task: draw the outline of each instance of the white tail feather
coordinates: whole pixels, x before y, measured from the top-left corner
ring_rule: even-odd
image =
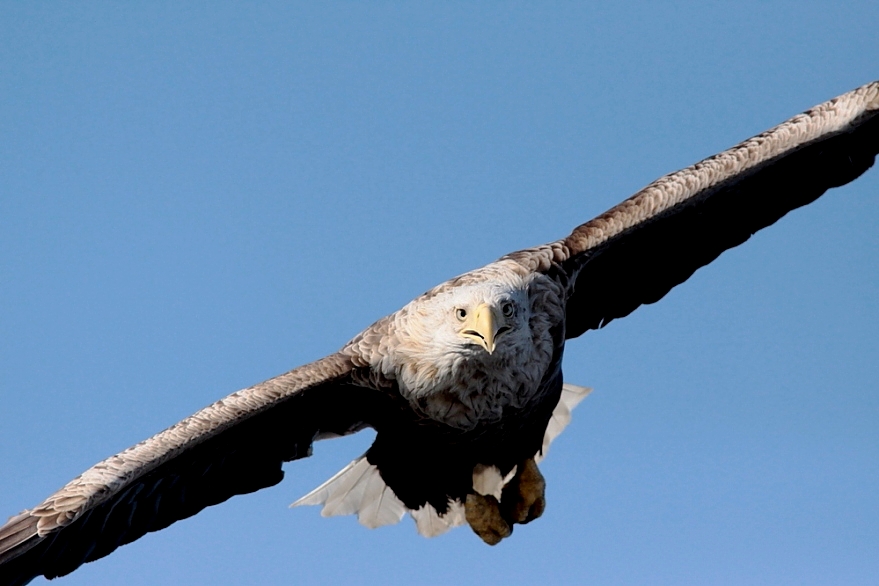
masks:
[[[365,488],[364,480],[368,480],[369,464],[365,459],[361,459],[343,476],[339,478],[339,482],[335,489],[326,501],[322,513],[324,517],[353,514],[358,511]]]
[[[330,516],[356,514],[360,523],[369,528],[374,528],[399,522],[408,509],[384,482],[378,469],[362,456],[352,462],[324,483],[290,505],[294,507],[305,505],[323,505],[322,516]],[[546,454],[550,444],[570,422],[572,409],[590,393],[592,389],[564,383],[559,402],[553,412],[545,433],[541,452],[535,455],[535,460],[539,462]],[[465,513],[463,503],[452,501],[446,514],[441,517],[429,503],[416,510],[409,510],[419,533],[426,537],[438,536],[457,526],[465,523]],[[504,486],[515,476],[515,468],[505,477],[501,477],[500,472],[495,466],[477,465],[473,472],[473,487],[475,492],[499,498]]]
[[[323,505],[334,491],[339,484],[353,468],[359,464],[365,458],[358,458],[347,465],[329,479],[290,505],[291,508],[304,505]]]
[[[340,515],[357,514],[360,522],[369,528],[398,523],[407,510],[403,504],[383,481],[376,467],[368,463],[364,456],[353,461],[327,481],[292,504],[291,507],[306,505],[324,505],[321,514],[326,517]]]
[[[500,500],[504,486],[513,478],[517,470],[516,466],[505,476],[501,476],[500,470],[495,466],[486,466],[478,464],[474,467],[472,485],[475,492],[484,496],[491,495]]]
[[[435,537],[445,533],[452,528],[461,525],[465,522],[465,516],[464,507],[459,501],[453,501],[449,503],[449,509],[445,515],[440,516],[431,504],[426,504],[422,507],[409,513],[414,520],[419,534],[425,537]]]
[[[369,529],[398,523],[402,518],[407,510],[405,506],[384,482],[377,468],[373,467],[366,486],[358,513],[358,521]]]
[[[554,410],[551,417],[545,433],[541,450],[534,458],[536,462],[540,462],[546,455],[551,443],[564,429],[571,421],[571,412],[593,389],[585,387],[565,383],[563,386],[561,396],[558,404]]]

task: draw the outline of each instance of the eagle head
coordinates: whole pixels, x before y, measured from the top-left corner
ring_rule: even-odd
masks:
[[[444,284],[416,299],[395,315],[393,324],[389,324],[386,352],[380,358],[382,371],[398,382],[401,393],[428,415],[459,427],[470,427],[480,422],[499,417],[507,405],[521,405],[531,400],[558,349],[554,347],[549,328],[563,318],[559,302],[546,303],[556,294],[547,295],[542,276],[522,273],[497,263]]]

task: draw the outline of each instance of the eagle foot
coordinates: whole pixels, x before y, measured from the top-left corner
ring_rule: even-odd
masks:
[[[465,518],[472,529],[486,544],[495,545],[504,538],[510,536],[512,532],[512,524],[507,521],[501,513],[500,504],[494,496],[472,493],[467,496],[465,504]]]
[[[511,523],[525,524],[539,517],[543,514],[546,505],[545,494],[546,483],[534,460],[530,458],[519,465],[513,479],[504,487],[501,498],[501,503],[504,518]]]

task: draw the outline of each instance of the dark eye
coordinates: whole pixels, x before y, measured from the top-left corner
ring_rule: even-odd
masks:
[[[455,311],[456,316],[458,319],[463,321],[466,317],[467,316],[467,312],[465,309],[461,308],[457,308]]]
[[[502,313],[505,317],[509,318],[513,316],[515,312],[515,307],[513,303],[508,301],[503,304],[501,308]]]

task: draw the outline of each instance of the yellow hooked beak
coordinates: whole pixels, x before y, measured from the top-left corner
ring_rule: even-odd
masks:
[[[483,303],[476,308],[472,313],[467,314],[461,334],[484,347],[490,355],[496,349],[496,339],[503,333],[510,329],[506,324],[506,320],[503,315],[489,304]]]

